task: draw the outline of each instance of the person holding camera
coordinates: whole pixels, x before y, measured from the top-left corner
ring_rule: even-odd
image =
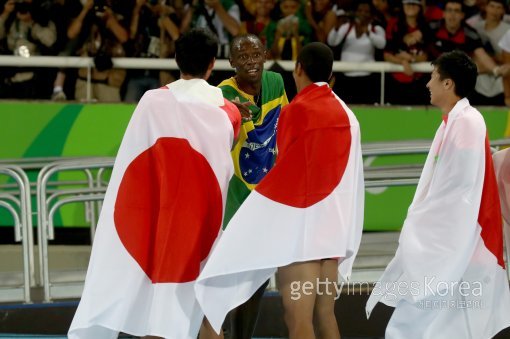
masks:
[[[53,46],[57,40],[56,28],[53,22],[48,19],[38,15],[34,5],[31,0],[7,0],[0,15],[0,41],[5,39],[5,49],[4,53],[24,57],[28,57],[38,55],[51,54]],[[10,68],[3,71],[0,75],[0,97],[5,98],[38,98],[42,99],[46,97],[45,89],[48,87],[42,85],[46,77],[45,70],[40,70],[29,68],[16,69]]]
[[[130,27],[130,39],[126,45],[127,55],[130,57],[145,58],[165,58],[174,56],[174,41],[178,39],[180,35],[178,14],[174,6],[167,5],[165,0],[137,0],[132,12]],[[137,102],[147,90],[157,88],[175,80],[173,76],[168,71],[150,70],[133,70],[129,71],[129,77],[124,102]]]
[[[113,68],[112,57],[121,57],[125,55],[124,49],[122,45],[128,40],[128,31],[122,24],[119,16],[112,7],[112,0],[87,0],[78,16],[71,23],[67,32],[68,38],[72,40],[76,38],[80,41],[85,41],[78,51],[78,55],[94,57],[95,66],[92,70],[92,74],[91,99],[100,101],[115,102],[121,101],[120,94],[120,88],[125,78],[126,72],[127,71]],[[75,89],[75,98],[78,100],[87,100],[87,70],[84,68],[78,71],[78,77]]]
[[[206,28],[216,35],[220,44],[217,57],[225,59],[229,57],[229,45],[231,38],[239,34],[241,28],[240,17],[240,9],[238,4],[233,0],[193,0],[184,15],[181,25],[181,32],[185,32],[192,28]]]
[[[312,33],[312,29],[305,18],[299,13],[301,6],[301,2],[298,0],[280,0],[280,10],[282,14],[282,18],[277,22],[276,33],[274,39],[271,43],[271,51],[274,59],[289,60],[296,60],[297,56],[301,50],[302,46],[310,42],[310,38]]]

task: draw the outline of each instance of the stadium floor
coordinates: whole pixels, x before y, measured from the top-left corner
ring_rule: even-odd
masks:
[[[78,299],[66,300],[57,300],[51,303],[42,303],[42,294],[41,288],[32,289],[32,295],[35,301],[33,304],[24,304],[20,302],[0,303],[0,339],[7,338],[43,338],[47,339],[64,338],[74,315],[78,303]],[[370,319],[366,319],[364,307],[370,291],[366,284],[357,284],[358,288],[347,291],[343,291],[335,306],[335,311],[343,339],[383,339],[386,325],[394,309],[381,304],[376,307]],[[398,232],[364,234],[359,252],[355,264],[352,278],[353,282],[365,282],[376,281],[394,255],[398,242]],[[81,246],[50,246],[50,269],[54,270],[54,279],[60,281],[83,277],[85,272],[78,272],[77,268],[86,268],[91,247]],[[260,314],[254,338],[286,338],[287,334],[283,319],[281,298],[277,291],[266,291],[262,301]],[[11,263],[19,261],[17,248],[13,246],[0,246],[0,257],[12,259],[0,261],[0,286],[9,282],[14,278]],[[510,333],[508,329],[497,335],[497,339],[510,339]],[[137,338],[125,335],[119,338]]]

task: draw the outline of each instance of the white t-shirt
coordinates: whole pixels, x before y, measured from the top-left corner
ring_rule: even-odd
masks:
[[[356,37],[356,31],[354,26],[350,23],[345,23],[337,30],[333,28],[329,33],[327,39],[327,43],[331,46],[336,46],[341,43],[347,33],[342,49],[340,60],[348,62],[374,62],[375,48],[383,49],[386,44],[385,32],[383,28],[377,25],[376,26],[368,25],[369,34],[364,34],[359,37]],[[358,76],[365,76],[371,73],[368,72],[346,72],[345,75],[353,77]]]

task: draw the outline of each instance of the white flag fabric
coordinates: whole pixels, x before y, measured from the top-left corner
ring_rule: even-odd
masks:
[[[116,338],[120,331],[138,336],[153,335],[169,338],[196,338],[203,315],[194,293],[195,281],[214,241],[220,231],[228,183],[234,172],[230,152],[234,136],[234,123],[240,123],[240,115],[234,105],[224,100],[220,90],[199,79],[177,81],[163,88],[149,91],[142,98],[131,119],[119,150],[99,220],[82,297],[69,331],[69,338],[107,339]]]
[[[386,339],[428,338],[432,339],[471,338],[478,339],[491,338],[501,330],[510,325],[510,296],[503,258],[501,215],[497,188],[485,124],[480,113],[469,105],[468,99],[461,99],[455,106],[438,129],[427,158],[414,198],[403,226],[396,254],[372,292],[366,307],[368,317],[378,301],[396,308],[386,328]]]
[[[348,278],[360,243],[363,221],[364,187],[359,124],[353,113],[331,90],[326,84],[313,84],[302,90],[283,110],[279,120],[277,138],[278,156],[274,167],[259,184],[237,211],[218,240],[198,280],[195,288],[200,305],[214,329],[219,331],[226,315],[229,311],[247,300],[278,268],[293,263],[328,258],[339,258],[339,269],[344,278]]]
[[[503,225],[504,235],[507,252],[510,251],[510,149],[508,148],[497,152],[493,156],[495,172],[497,180],[501,205],[503,220]]]

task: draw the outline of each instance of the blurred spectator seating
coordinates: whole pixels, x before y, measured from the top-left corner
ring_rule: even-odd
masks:
[[[176,8],[158,0],[137,0],[132,13],[130,27],[130,39],[126,44],[127,56],[141,58],[169,58],[174,56],[174,41],[177,40],[180,34],[179,27],[179,18]],[[124,100],[128,102],[137,102],[147,90],[157,88],[174,80],[173,76],[167,71],[151,70],[129,70],[128,75],[127,89]]]
[[[273,41],[268,40],[271,46],[272,54],[274,59],[289,60],[296,60],[298,54],[302,46],[311,41],[312,29],[305,16],[299,0],[280,0],[279,5],[281,16],[277,23],[275,36]]]
[[[330,46],[339,51],[340,61],[357,62],[375,62],[375,50],[385,48],[386,41],[384,29],[378,24],[374,22],[374,18],[375,8],[370,0],[361,0],[356,3],[353,18],[347,22],[342,24],[343,20],[339,19],[335,27],[329,32],[327,41]],[[354,71],[338,75],[335,80],[334,90],[342,99],[348,103],[367,103],[372,104],[379,101],[380,85],[379,74],[366,72]]]
[[[240,9],[238,4],[233,0],[194,0],[191,4],[186,7],[184,16],[180,28],[181,32],[185,32],[191,28],[196,27],[207,28],[217,35],[220,43],[218,54],[218,58],[228,58],[229,54],[229,43],[232,37],[239,34],[241,28],[240,19]]]
[[[501,49],[498,44],[502,37],[510,29],[510,25],[502,20],[505,13],[506,4],[506,0],[489,0],[484,8],[485,18],[474,23],[473,27],[479,35],[485,50],[498,66],[503,64],[503,58]],[[504,105],[503,84],[502,77],[490,73],[478,74],[475,92],[469,100],[476,105]]]
[[[24,58],[36,55],[48,55],[55,54],[53,47],[57,39],[56,25],[49,19],[48,12],[37,8],[38,3],[34,3],[30,0],[17,1],[13,0],[7,0],[1,8],[0,21],[0,41],[2,54],[14,55]],[[47,81],[50,70],[33,68],[7,68],[0,71],[0,98],[35,98],[40,99],[49,98],[49,85]]]
[[[386,30],[386,36],[387,42],[384,54],[384,60],[404,66],[404,73],[391,73],[388,77],[386,89],[387,97],[387,101],[393,104],[400,104],[413,105],[423,103],[428,101],[428,91],[425,86],[428,81],[428,76],[422,73],[413,72],[412,63],[427,61],[428,55],[426,50],[431,37],[430,31],[423,12],[423,4],[421,0],[403,0],[401,9],[399,13],[396,21],[391,21]]]

